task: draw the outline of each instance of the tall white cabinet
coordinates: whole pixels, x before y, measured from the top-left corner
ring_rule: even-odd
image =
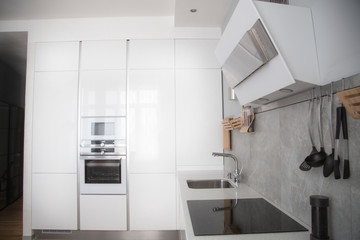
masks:
[[[221,91],[222,79],[220,66],[215,58],[214,51],[217,45],[218,40],[175,40],[175,77],[176,101],[175,105],[176,111],[176,166],[178,170],[195,170],[222,169],[223,166],[221,158],[215,158],[211,156],[211,152],[222,152],[222,128],[221,124],[222,116],[222,95]],[[184,229],[184,224],[182,207],[179,199],[177,207],[177,229]],[[179,192],[176,199],[180,198]]]
[[[37,43],[36,49],[34,87],[33,130],[32,173],[32,229],[60,229],[77,230],[77,224],[77,115],[79,42],[53,42],[51,43]]]
[[[222,128],[221,124],[222,118],[221,68],[215,57],[214,53],[218,40],[175,40],[175,51],[176,111],[176,159],[178,168],[183,169],[218,169],[222,168],[222,162],[220,158],[215,158],[211,156],[212,152],[222,152]]]
[[[127,52],[127,45],[126,40],[111,40],[107,41],[81,41],[80,68],[80,117],[119,117],[126,118],[127,113],[126,108],[126,84]],[[127,195],[80,195],[79,204],[80,202],[80,230],[127,230]]]
[[[176,229],[175,154],[175,93],[174,70],[174,40],[131,40],[129,50],[129,116],[128,124],[129,136],[129,182],[130,230],[171,230]]]

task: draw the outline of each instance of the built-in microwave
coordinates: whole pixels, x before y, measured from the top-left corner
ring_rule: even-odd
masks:
[[[126,155],[126,119],[123,117],[81,117],[81,130],[80,151],[80,155],[84,155],[88,156],[93,155]]]
[[[126,121],[125,117],[81,117],[81,139],[101,140],[108,139],[125,139],[126,135]]]

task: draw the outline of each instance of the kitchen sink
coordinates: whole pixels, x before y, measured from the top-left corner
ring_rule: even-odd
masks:
[[[233,188],[233,186],[228,180],[222,179],[213,179],[211,180],[187,180],[187,183],[189,188],[198,189],[205,189],[222,188]]]

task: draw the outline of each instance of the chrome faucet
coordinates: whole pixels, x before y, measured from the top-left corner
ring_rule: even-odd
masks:
[[[240,181],[240,177],[243,167],[242,165],[242,167],[240,171],[239,172],[238,164],[238,160],[235,156],[231,154],[223,153],[214,152],[213,151],[212,156],[218,157],[220,156],[225,157],[229,157],[233,159],[235,163],[235,167],[233,175],[234,177],[234,182],[237,183]]]

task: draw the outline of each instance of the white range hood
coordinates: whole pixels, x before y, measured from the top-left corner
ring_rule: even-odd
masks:
[[[240,0],[224,32],[215,52],[221,65],[226,67],[234,54],[232,54],[239,42],[256,21],[260,20],[262,23],[278,53],[275,57],[259,68],[239,84],[235,86],[229,80],[229,85],[233,87],[239,101],[242,105],[250,103],[255,101],[259,104],[264,104],[287,96],[295,92],[299,92],[320,84],[319,79],[319,74],[315,41],[311,11],[307,8],[263,2],[254,2],[250,0]],[[293,88],[291,90],[277,91],[284,88]],[[260,97],[266,101],[257,101]],[[223,78],[227,78],[226,71]]]
[[[279,4],[261,1],[239,0],[238,4],[235,9],[223,33],[215,52],[219,62],[223,66],[231,61],[232,53],[243,37],[256,21],[261,21],[278,53],[275,57],[260,67],[239,84],[233,87],[240,104],[244,105],[250,103],[265,104],[311,88],[318,85],[324,85],[334,81],[354,75],[359,73],[360,53],[360,29],[358,25],[360,18],[357,10],[360,10],[360,0],[347,0],[346,4],[339,0],[314,0],[310,2],[294,0],[290,1],[292,5]],[[223,76],[226,80],[226,72]]]

